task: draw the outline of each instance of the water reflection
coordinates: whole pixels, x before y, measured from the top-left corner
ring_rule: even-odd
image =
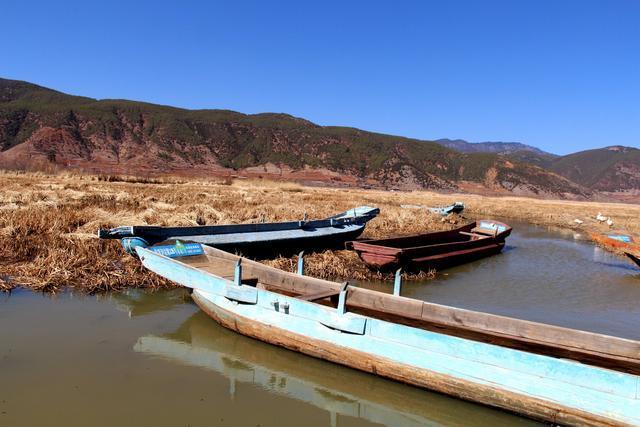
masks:
[[[639,271],[636,265],[631,264],[626,260],[611,254],[611,253],[602,248],[598,246],[593,246],[593,262],[606,266],[611,267],[618,268],[629,271],[631,273],[638,273]]]
[[[172,334],[141,336],[133,347],[135,351],[166,360],[215,372],[229,379],[229,395],[232,400],[235,396],[237,383],[250,383],[264,390],[311,404],[329,412],[332,426],[338,425],[339,416],[353,417],[388,426],[463,425],[531,424],[531,421],[515,417],[505,413],[382,379],[265,344],[223,329],[201,312],[197,312],[190,317]]]
[[[191,300],[186,289],[178,289],[169,291],[155,292],[143,289],[128,289],[121,292],[116,292],[104,295],[106,299],[114,303],[117,309],[126,313],[131,317],[141,316],[159,311],[167,311],[175,308]]]

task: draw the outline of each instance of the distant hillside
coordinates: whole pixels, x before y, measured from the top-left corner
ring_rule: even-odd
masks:
[[[404,189],[421,188],[458,190],[470,187],[496,192],[563,197],[584,197],[590,195],[588,190],[544,169],[491,153],[460,154],[437,143],[368,132],[352,128],[319,126],[306,120],[283,114],[268,113],[249,115],[223,110],[190,110],[123,100],[100,100],[68,95],[25,82],[0,79],[0,166],[22,168],[45,167],[74,168],[92,172],[140,175],[178,174],[194,176],[251,176],[326,182],[332,185],[362,185]]]
[[[477,153],[481,152],[494,153],[502,156],[511,161],[522,162],[552,171],[584,187],[601,192],[624,192],[640,190],[640,150],[628,147],[614,146],[579,152],[564,156],[558,156],[541,150],[532,146],[516,142],[486,142],[472,143],[462,140],[441,139],[434,141],[444,146],[465,153]]]
[[[543,151],[535,147],[517,142],[478,142],[474,143],[459,139],[452,140],[450,139],[439,139],[434,141],[448,148],[450,148],[463,153],[472,153],[483,152],[499,154],[510,154],[518,152],[531,152],[540,155],[552,157],[556,157],[555,155]]]
[[[610,192],[634,190],[640,190],[640,150],[635,148],[619,146],[611,146],[605,148],[583,151],[558,158],[548,167],[553,171],[583,186],[596,190]]]
[[[547,169],[559,156],[549,153],[529,145],[517,142],[481,142],[473,143],[459,139],[454,140],[448,139],[440,139],[434,141],[448,148],[464,153],[492,153],[504,156],[510,160],[530,164]]]
[[[550,153],[527,150],[518,150],[520,151],[509,152],[511,153],[500,154],[507,158],[515,161],[527,163],[546,169],[548,169],[559,157]]]

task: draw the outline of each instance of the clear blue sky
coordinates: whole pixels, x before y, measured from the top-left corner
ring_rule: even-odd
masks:
[[[640,0],[425,1],[339,1],[256,1],[108,2],[64,1],[48,2],[3,0],[0,9],[0,38],[2,45],[0,76],[32,82],[73,94],[102,98],[126,98],[190,108],[221,108],[246,112],[286,112],[325,125],[342,125],[424,139],[461,138],[473,141],[522,141],[558,154],[615,144],[640,146]]]

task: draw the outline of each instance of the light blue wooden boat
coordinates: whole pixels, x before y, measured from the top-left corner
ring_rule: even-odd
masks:
[[[640,425],[640,376],[543,354],[523,351],[483,342],[496,334],[497,322],[506,330],[512,330],[514,341],[523,340],[528,344],[546,339],[545,346],[553,347],[552,336],[557,338],[556,346],[564,346],[569,354],[591,355],[603,351],[615,359],[637,356],[638,342],[511,319],[427,303],[399,296],[402,283],[397,279],[393,295],[302,276],[305,267],[300,263],[298,273],[287,273],[219,250],[198,245],[200,249],[193,247],[189,255],[175,258],[141,247],[135,248],[145,267],[172,281],[193,289],[192,298],[208,314],[223,326],[256,339],[389,378],[550,422],[574,425]],[[460,323],[484,319],[488,334],[482,339],[474,340],[408,325],[410,319],[425,318],[443,309]],[[394,316],[399,322],[385,320]],[[611,355],[619,350],[620,356]]]
[[[139,226],[122,226],[110,229],[100,229],[97,236],[104,239],[120,239],[124,248],[128,253],[135,254],[135,247],[147,247],[169,240],[176,240],[199,243],[219,248],[227,251],[248,254],[295,252],[306,249],[342,248],[345,242],[357,238],[364,230],[367,223],[379,214],[379,208],[360,206],[325,219],[307,221],[306,214],[303,220],[285,222],[223,225],[211,225],[183,227]]]

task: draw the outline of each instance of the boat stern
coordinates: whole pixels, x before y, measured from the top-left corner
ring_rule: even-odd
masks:
[[[403,250],[395,248],[369,244],[365,242],[355,241],[351,241],[346,244],[347,249],[355,251],[363,262],[370,268],[378,270],[390,270],[396,268],[400,265],[400,256]]]
[[[341,213],[329,218],[330,219],[353,219],[357,222],[361,223],[365,223],[373,219],[380,213],[380,209],[375,207],[365,206],[359,206]]]
[[[487,219],[477,220],[475,228],[472,229],[472,232],[489,236],[494,238],[497,240],[503,240],[507,238],[510,234],[513,228],[504,223],[498,221]]]

